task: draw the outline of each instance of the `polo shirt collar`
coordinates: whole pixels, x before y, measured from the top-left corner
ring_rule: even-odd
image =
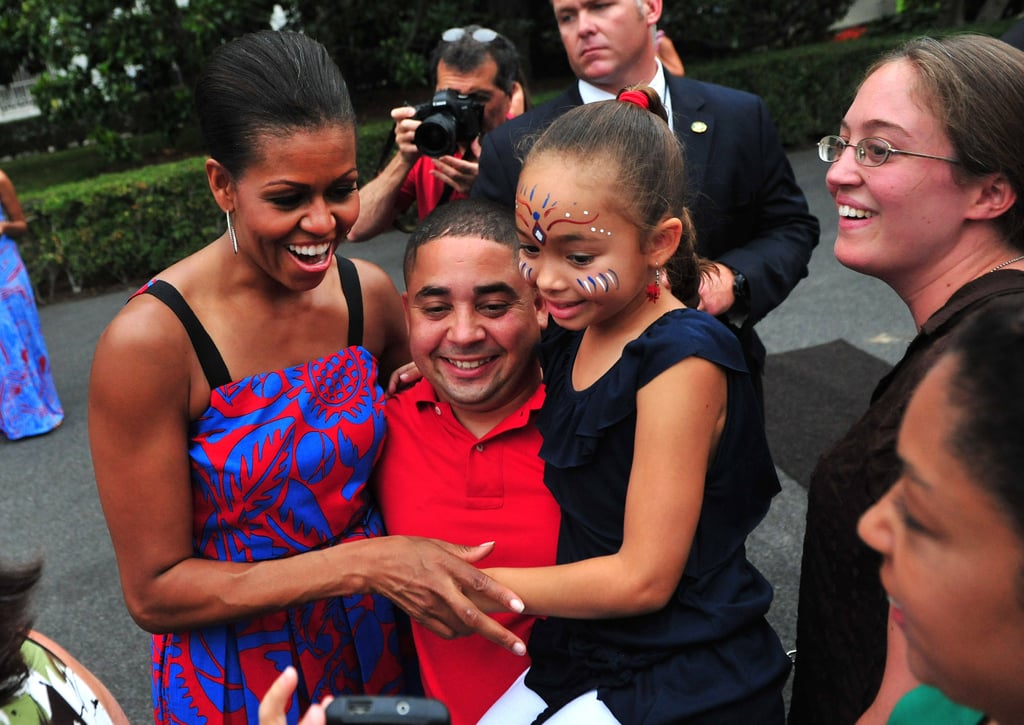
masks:
[[[544,401],[545,393],[545,385],[541,382],[535,391],[524,403],[520,408],[513,412],[480,440],[486,440],[500,434],[505,431],[525,426],[533,414],[539,411]],[[446,411],[450,415],[453,422],[457,420],[451,410],[450,404],[440,401],[434,389],[426,378],[422,378],[411,388],[401,393],[410,397],[418,410],[422,411],[426,408],[433,409],[439,407]]]

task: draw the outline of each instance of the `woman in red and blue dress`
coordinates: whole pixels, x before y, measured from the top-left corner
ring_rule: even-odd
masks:
[[[327,694],[414,692],[419,683],[398,607],[447,636],[472,629],[463,594],[480,576],[470,563],[488,550],[386,535],[366,483],[385,434],[381,379],[409,357],[399,293],[382,268],[335,254],[358,213],[355,118],[341,73],[320,44],[301,34],[268,31],[241,37],[214,52],[196,87],[196,106],[208,152],[207,177],[214,199],[225,215],[226,232],[210,244],[160,273],[129,300],[100,338],[94,358],[89,399],[91,448],[99,492],[118,561],[125,600],[136,623],[154,634],[152,680],[156,723],[256,723],[259,701],[279,673],[294,666],[300,679],[287,711],[289,724]],[[511,635],[487,619],[474,627],[509,644]],[[512,593],[491,583],[494,597],[508,601]]]

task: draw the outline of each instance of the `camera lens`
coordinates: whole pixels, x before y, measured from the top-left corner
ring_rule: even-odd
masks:
[[[455,153],[457,149],[457,129],[456,119],[446,113],[436,113],[425,118],[414,134],[414,141],[422,154],[432,157],[438,157]]]

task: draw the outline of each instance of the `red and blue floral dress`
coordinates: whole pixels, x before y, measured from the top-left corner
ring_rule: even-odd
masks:
[[[365,485],[385,435],[384,395],[377,381],[377,363],[366,349],[356,343],[329,356],[288,368],[212,384],[210,407],[191,425],[189,451],[193,500],[193,543],[196,557],[245,563],[273,559],[385,534],[381,516]],[[153,637],[153,695],[156,723],[257,723],[259,701],[279,673],[291,664],[299,672],[299,685],[288,710],[288,723],[295,723],[307,706],[329,694],[410,692],[419,686],[403,615],[384,597],[367,594],[319,600],[260,616],[207,627]],[[171,286],[158,280],[141,289],[167,302],[166,294],[179,299],[170,305],[182,318],[209,377],[228,376],[219,354],[187,306]],[[350,318],[361,314],[358,297],[350,306]]]

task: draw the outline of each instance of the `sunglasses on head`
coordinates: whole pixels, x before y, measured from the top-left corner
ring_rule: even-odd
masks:
[[[454,27],[446,30],[442,33],[441,37],[444,42],[455,42],[462,39],[468,32],[473,40],[480,43],[490,43],[497,37],[498,33],[490,28],[479,27],[470,31],[468,28],[458,27]]]

